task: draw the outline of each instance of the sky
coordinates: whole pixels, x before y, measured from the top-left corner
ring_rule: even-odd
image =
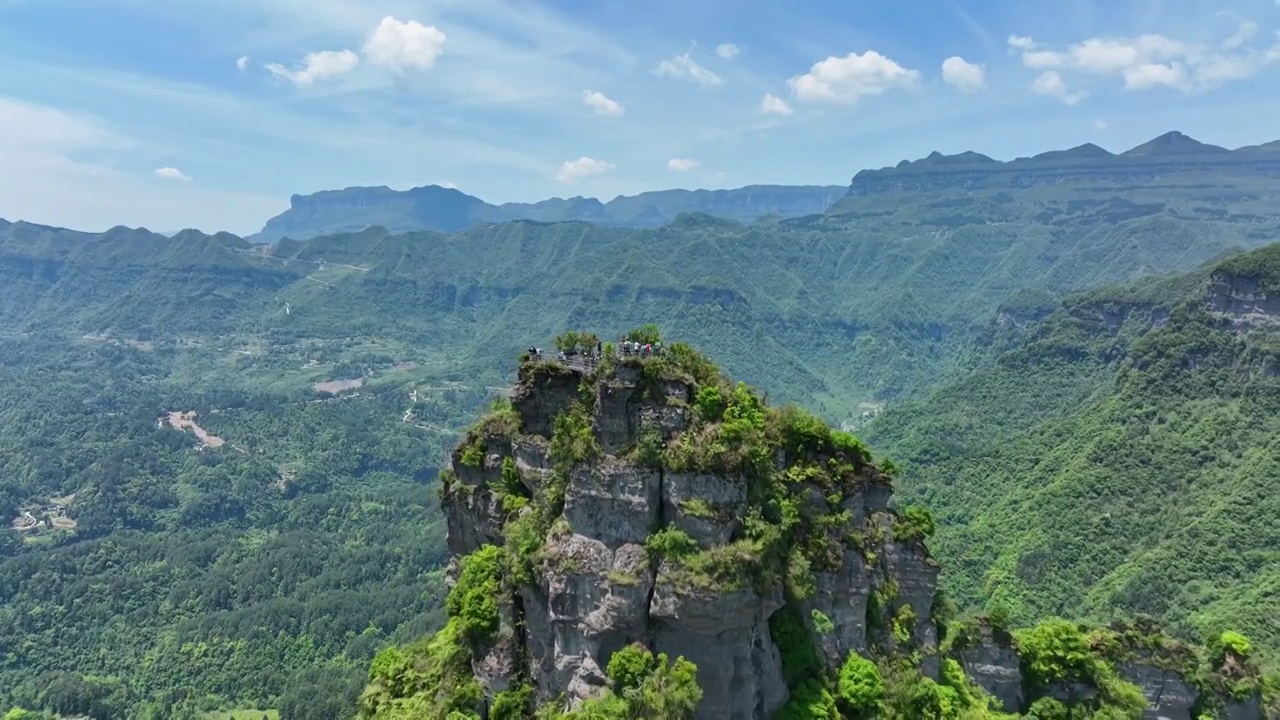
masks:
[[[121,224],[168,232],[189,227],[249,234],[289,206],[290,195],[351,186],[451,186],[494,203],[580,196],[602,198],[672,187],[737,187],[749,184],[847,184],[854,173],[928,155],[976,150],[1002,160],[1092,142],[1117,152],[1174,129],[1228,148],[1280,138],[1280,0],[732,0],[0,0],[0,217],[97,231]]]

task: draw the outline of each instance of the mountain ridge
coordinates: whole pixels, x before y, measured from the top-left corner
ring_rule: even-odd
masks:
[[[268,220],[261,231],[247,237],[252,242],[274,242],[286,237],[297,240],[341,232],[356,232],[378,224],[395,233],[425,230],[450,233],[463,231],[481,224],[528,220],[544,222],[580,221],[621,228],[662,228],[685,212],[703,213],[748,224],[775,215],[787,220],[822,214],[840,214],[849,210],[846,198],[880,194],[993,187],[1004,189],[1061,182],[1065,177],[1098,177],[1115,180],[1166,172],[1196,171],[1218,166],[1231,166],[1280,172],[1280,141],[1229,149],[1201,142],[1179,131],[1170,131],[1116,154],[1093,143],[1002,161],[972,150],[950,155],[936,150],[917,160],[903,160],[893,167],[859,170],[847,186],[754,184],[732,189],[669,189],[617,196],[610,200],[580,196],[549,198],[541,201],[492,204],[456,189],[432,184],[399,191],[385,186],[356,186],[291,197],[290,209]]]
[[[526,220],[549,222],[582,221],[618,227],[660,227],[684,212],[701,212],[747,222],[772,214],[794,217],[820,213],[845,194],[843,185],[751,185],[730,189],[674,189],[650,191],[631,196],[620,195],[606,202],[581,196],[549,198],[535,203],[512,202],[495,205],[458,190],[437,185],[427,185],[400,191],[384,186],[356,186],[291,197],[290,209],[268,220],[261,231],[247,237],[254,242],[273,242],[285,237],[299,240],[336,232],[354,232],[376,224],[398,232],[424,230],[459,232],[479,224]]]

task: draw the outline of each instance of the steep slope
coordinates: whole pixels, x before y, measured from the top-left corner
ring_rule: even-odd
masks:
[[[451,233],[469,229],[479,224],[519,220],[546,222],[588,222],[621,227],[659,227],[683,212],[701,212],[747,222],[772,214],[789,218],[821,213],[846,192],[841,186],[782,186],[760,185],[721,190],[670,190],[646,192],[633,196],[619,196],[606,203],[591,197],[554,198],[534,203],[506,203],[496,206],[456,190],[433,185],[398,192],[385,187],[357,187],[292,197],[290,209],[267,221],[262,231],[249,238],[256,242],[273,242],[285,237],[303,239],[332,233],[357,232],[372,226],[383,226],[395,232],[428,231]]]
[[[918,402],[891,409],[867,431],[873,442],[909,462],[902,486],[907,496],[935,507],[942,523],[933,547],[951,570],[943,584],[966,605],[995,602],[1023,620],[1054,613],[1105,620],[1117,613],[1144,612],[1196,637],[1212,637],[1228,625],[1238,626],[1268,650],[1280,649],[1280,492],[1280,338],[1279,334],[1280,245],[1272,245],[1192,274],[1073,296],[1042,320],[1010,313],[990,344],[1002,350]]]
[[[858,440],[795,408],[770,409],[744,384],[734,384],[688,346],[677,344],[657,356],[616,355],[610,344],[600,361],[564,363],[525,357],[510,403],[476,425],[455,451],[441,491],[451,551],[459,561],[443,630],[411,647],[386,649],[374,660],[360,715],[385,720],[420,717],[613,719],[638,718],[743,720],[839,718],[998,718],[998,707],[1044,717],[1125,718],[1262,718],[1259,672],[1245,640],[1232,634],[1213,657],[1177,643],[1149,624],[1089,630],[1057,619],[1011,634],[1000,618],[948,623],[948,603],[935,592],[936,567],[923,544],[935,527],[927,511],[890,509],[891,481]],[[630,337],[657,338],[654,329],[643,329]]]
[[[995,191],[986,199],[910,190],[866,199],[875,211],[743,225],[694,212],[655,229],[625,229],[581,223],[511,222],[453,234],[389,232],[381,228],[247,249],[225,239],[167,238],[143,232],[136,241],[123,242],[121,232],[81,236],[16,224],[0,237],[0,316],[15,329],[66,329],[76,332],[267,332],[293,337],[384,333],[449,349],[480,373],[503,373],[497,358],[518,351],[530,335],[548,336],[582,322],[612,333],[654,319],[716,351],[735,375],[813,407],[834,421],[854,420],[861,401],[890,400],[935,381],[1007,297],[1025,287],[1057,294],[1153,272],[1188,269],[1234,246],[1253,247],[1280,230],[1280,219],[1264,207],[1280,181],[1262,170],[1242,168],[1237,174],[1153,174],[1143,187],[1106,186],[1095,199],[1042,199],[1053,187]],[[937,168],[919,177],[941,177]]]

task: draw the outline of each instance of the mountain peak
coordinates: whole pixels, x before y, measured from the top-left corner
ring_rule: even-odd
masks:
[[[1112,153],[1097,145],[1092,143],[1086,143],[1069,149],[1060,151],[1053,151],[1036,155],[1031,159],[1091,159],[1113,157]]]
[[[961,165],[980,164],[999,164],[996,160],[975,151],[966,151],[952,155],[946,155],[936,150],[915,163],[907,163],[922,166]]]
[[[1156,156],[1221,154],[1229,152],[1226,148],[1201,142],[1178,131],[1170,131],[1121,154],[1125,156]]]

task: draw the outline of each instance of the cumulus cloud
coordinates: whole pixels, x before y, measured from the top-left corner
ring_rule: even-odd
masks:
[[[158,177],[165,179],[186,182],[190,182],[193,178],[172,167],[162,167],[154,170],[154,174]]]
[[[241,72],[245,72],[247,70],[250,60],[249,56],[242,56],[237,59],[236,63],[237,67]]]
[[[411,20],[403,21],[388,15],[376,27],[364,45],[364,52],[370,62],[396,70],[415,69],[431,69],[442,52],[447,36],[436,27]]]
[[[674,158],[667,161],[667,169],[678,172],[684,172],[692,170],[698,167],[701,164],[696,160],[684,158]]]
[[[1247,45],[1257,31],[1255,25],[1245,22],[1236,33],[1217,47],[1180,41],[1156,33],[1132,38],[1094,38],[1057,50],[1044,48],[1029,38],[1009,37],[1010,49],[1020,52],[1024,66],[1044,71],[1069,72],[1121,79],[1125,89],[1137,91],[1161,87],[1173,88],[1186,93],[1201,92],[1232,81],[1248,78],[1270,63],[1280,62],[1280,42],[1265,50]]]
[[[624,107],[614,100],[597,91],[588,91],[582,92],[582,97],[585,104],[590,107],[598,114],[608,116],[620,116],[625,112]]]
[[[732,43],[723,43],[716,47],[716,53],[722,58],[727,59],[731,59],[737,56],[740,52],[740,48],[736,45]]]
[[[573,183],[592,176],[600,174],[612,169],[614,164],[584,156],[576,160],[565,161],[560,167],[555,177],[560,183]]]
[[[705,87],[721,85],[722,80],[718,75],[699,64],[691,58],[689,53],[685,53],[663,61],[653,70],[656,75],[690,79]]]
[[[970,63],[958,56],[953,56],[946,59],[942,64],[942,76],[944,81],[963,92],[970,93],[980,90],[985,86],[985,71],[982,65]]]
[[[1108,121],[1101,119],[1095,119],[1092,124],[1092,127],[1096,130],[1100,131],[1105,130],[1109,127]]]
[[[892,60],[874,51],[868,51],[862,54],[852,53],[844,57],[833,56],[814,64],[808,73],[790,78],[787,83],[794,96],[802,100],[855,104],[863,97],[876,96],[896,87],[909,87],[919,79],[918,71],[904,68]]]
[[[1083,91],[1073,91],[1069,90],[1058,71],[1046,71],[1036,78],[1031,87],[1032,91],[1038,94],[1056,98],[1068,105],[1078,104],[1087,94]]]
[[[771,94],[765,94],[762,99],[760,107],[760,111],[767,114],[789,115],[793,114],[792,108],[782,99]]]
[[[1018,50],[1029,50],[1035,48],[1035,43],[1033,39],[1029,37],[1013,35],[1010,35],[1007,41],[1011,49]]]
[[[345,50],[338,51],[324,51],[307,54],[303,59],[301,68],[289,69],[282,65],[273,63],[266,66],[267,70],[275,76],[292,82],[298,86],[309,86],[316,81],[348,73],[359,65],[359,58],[352,50]]]

